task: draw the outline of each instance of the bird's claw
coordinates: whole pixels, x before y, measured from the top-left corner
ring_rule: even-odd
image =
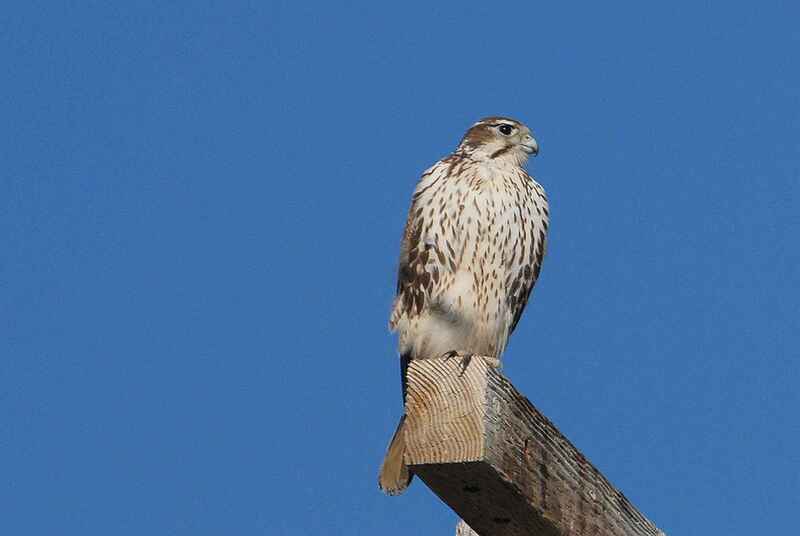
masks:
[[[441,356],[445,361],[449,361],[452,358],[460,354],[459,353],[459,352],[455,350],[451,350],[451,351],[445,353]]]
[[[459,357],[461,361],[461,376],[466,372],[466,370],[475,354],[471,353],[463,353],[453,350],[446,353],[442,355],[445,361],[449,361],[452,357]]]

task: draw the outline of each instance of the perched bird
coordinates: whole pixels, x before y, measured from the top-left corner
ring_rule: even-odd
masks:
[[[529,128],[516,120],[500,117],[489,117],[474,124],[466,133],[454,153],[439,161],[422,174],[414,192],[401,246],[396,296],[389,323],[391,329],[398,332],[403,398],[406,393],[406,373],[410,360],[458,355],[466,365],[473,355],[488,357],[491,365],[499,366],[499,359],[521,316],[540,271],[545,251],[549,217],[547,200],[543,189],[524,169],[528,156],[538,154],[538,145]],[[393,495],[403,492],[413,478],[403,460],[405,445],[403,416],[389,446],[379,474],[379,486],[385,492]]]

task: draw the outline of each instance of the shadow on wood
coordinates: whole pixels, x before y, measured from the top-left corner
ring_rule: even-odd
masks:
[[[406,462],[417,475],[476,532],[484,536],[559,535],[664,535],[639,512],[499,371],[488,366],[482,358],[476,356],[464,371],[460,359],[414,360],[409,367],[406,407]]]

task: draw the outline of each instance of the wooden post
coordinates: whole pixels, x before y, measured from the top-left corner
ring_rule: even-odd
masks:
[[[409,367],[406,409],[406,462],[417,476],[463,519],[456,531],[458,535],[478,534],[485,536],[579,536],[583,535],[616,536],[665,536],[662,532],[639,512],[502,374],[479,357],[474,357],[465,370],[458,358],[414,360]]]
[[[467,523],[460,519],[456,527],[456,536],[479,536]]]

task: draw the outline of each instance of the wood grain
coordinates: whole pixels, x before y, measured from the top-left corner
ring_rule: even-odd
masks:
[[[475,357],[465,369],[460,359],[413,360],[408,371],[408,394],[406,404],[406,464],[470,526],[457,528],[465,535],[469,527],[482,536],[554,535],[664,536],[662,532],[639,512],[559,431],[556,427],[523,396],[498,370],[487,365],[481,357]]]

